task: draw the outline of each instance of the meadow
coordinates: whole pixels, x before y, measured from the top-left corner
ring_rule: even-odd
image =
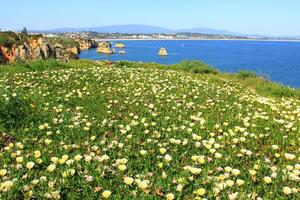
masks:
[[[197,67],[192,63],[167,67],[149,63],[134,63],[122,62],[114,64],[85,61],[75,61],[65,64],[54,61],[42,61],[22,66],[0,67],[0,199],[191,199],[300,199],[300,153],[299,148],[300,108],[299,91],[270,82],[249,72],[243,72],[234,75],[222,74],[208,66]]]

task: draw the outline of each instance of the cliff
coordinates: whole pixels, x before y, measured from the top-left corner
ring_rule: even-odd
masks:
[[[0,63],[12,64],[16,61],[24,61],[40,59],[57,59],[65,61],[72,59],[77,59],[80,52],[80,48],[82,43],[80,43],[73,39],[67,38],[47,38],[40,35],[24,35],[11,32],[4,32],[0,34]],[[89,47],[94,47],[92,41],[87,41]]]
[[[93,48],[97,48],[98,44],[97,46],[97,42],[94,42],[96,41],[90,39],[76,38],[75,40],[78,42],[80,50],[87,50]]]

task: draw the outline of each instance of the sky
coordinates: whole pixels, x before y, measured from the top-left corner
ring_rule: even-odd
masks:
[[[0,0],[1,11],[0,14],[0,29],[7,29],[18,30],[25,26],[30,30],[45,30],[66,27],[89,27],[113,25],[136,24],[141,24],[159,26],[166,28],[177,29],[205,27],[225,30],[247,34],[256,34],[278,36],[300,36],[300,0],[12,0],[10,1]]]

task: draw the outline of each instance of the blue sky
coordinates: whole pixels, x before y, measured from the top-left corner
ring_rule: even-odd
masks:
[[[86,27],[127,24],[139,24],[154,25],[174,29],[204,27],[214,28],[249,34],[284,35],[291,36],[300,35],[300,0],[83,0],[24,0],[4,1],[1,2],[0,23],[0,28],[5,29],[20,29],[26,25],[29,29],[50,29],[64,27]]]

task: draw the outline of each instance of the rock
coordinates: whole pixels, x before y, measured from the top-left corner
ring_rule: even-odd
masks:
[[[121,43],[116,43],[115,46],[117,48],[125,48],[125,44]]]
[[[121,50],[120,49],[119,54],[126,54],[126,51],[125,50]]]
[[[111,43],[107,42],[102,42],[98,44],[97,52],[99,53],[108,54],[114,54],[115,52],[115,51],[112,47]]]
[[[10,46],[4,46],[0,43],[0,63],[13,63],[17,60],[25,61],[39,59],[48,59],[52,58],[67,61],[70,59],[78,59],[78,55],[80,52],[80,44],[73,39],[67,38],[63,38],[55,39],[42,37],[41,35],[36,35],[34,36],[28,36],[30,37],[23,40],[20,46],[20,42],[16,40],[14,43],[10,43]],[[91,40],[85,40],[88,47],[94,47],[96,43]],[[3,43],[4,45],[7,43]],[[13,34],[17,35],[16,33]]]
[[[159,53],[157,53],[161,56],[167,56],[168,54],[166,49],[162,47],[159,49]]]
[[[94,40],[88,39],[77,38],[76,40],[79,44],[79,49],[82,50],[87,50],[92,48],[96,48],[97,46],[97,44]]]

